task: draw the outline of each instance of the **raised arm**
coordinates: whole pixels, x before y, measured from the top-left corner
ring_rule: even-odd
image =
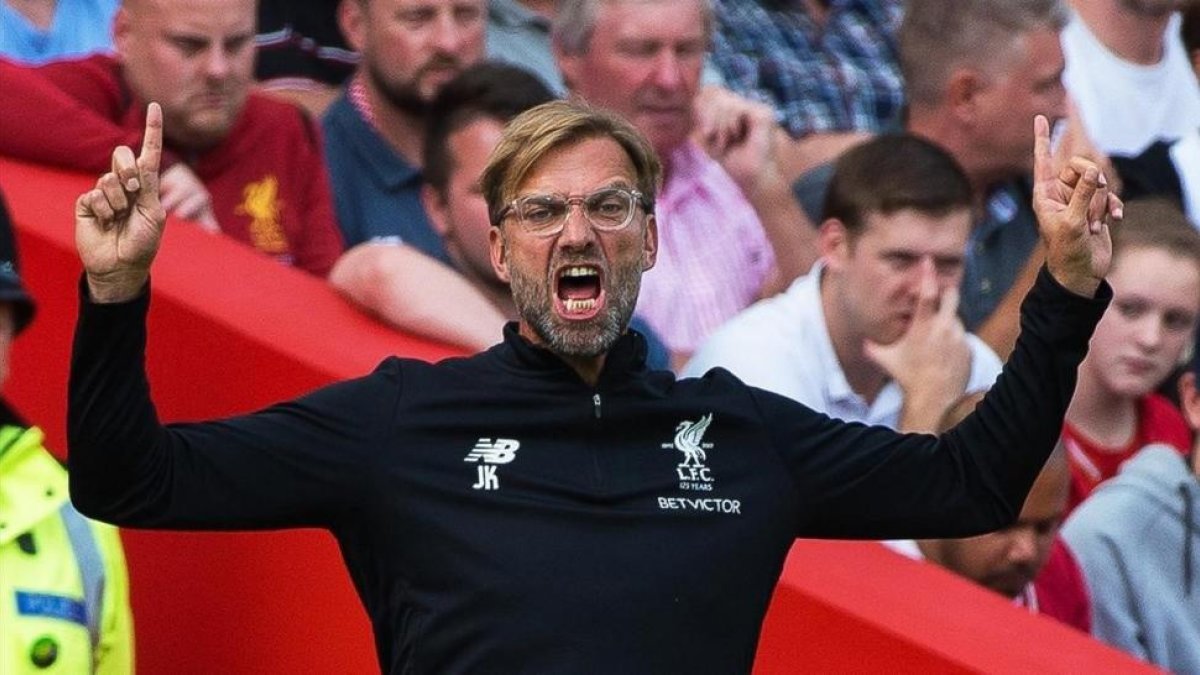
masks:
[[[162,115],[157,105],[150,104],[141,154],[123,146],[113,152],[111,167],[76,204],[76,238],[84,272],[69,382],[68,431],[72,498],[78,509],[91,517],[131,526],[217,529],[298,526],[333,526],[370,494],[370,472],[360,465],[376,456],[399,395],[400,368],[397,361],[373,375],[322,389],[305,397],[249,415],[220,421],[162,426],[151,399],[144,363],[149,272],[163,233],[164,214],[158,193],[158,170],[162,141]]]
[[[1102,283],[1112,256],[1107,220],[1121,217],[1121,203],[1106,191],[1104,179],[1093,163],[1078,158],[1056,174],[1049,166],[1047,121],[1039,117],[1036,123],[1035,209],[1047,251],[1047,263],[1021,309],[1021,333],[1007,366],[973,414],[940,437],[920,434],[901,435],[887,429],[839,422],[820,416],[802,416],[778,398],[756,393],[784,451],[808,517],[798,534],[806,536],[877,538],[966,536],[1004,527],[1016,517],[1028,491],[1059,436],[1065,411],[1074,390],[1078,365],[1086,353],[1088,341],[1112,294]]]

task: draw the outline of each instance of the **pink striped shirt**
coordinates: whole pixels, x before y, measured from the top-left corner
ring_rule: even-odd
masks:
[[[656,266],[644,275],[636,313],[652,327],[671,352],[690,354],[716,328],[756,300],[775,263],[774,254],[758,216],[732,178],[696,145],[688,141],[673,152],[668,165],[672,167],[656,206],[659,240]]]

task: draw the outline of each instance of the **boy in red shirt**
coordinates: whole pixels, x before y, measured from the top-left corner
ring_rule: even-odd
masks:
[[[1155,391],[1179,362],[1185,348],[1192,340],[1200,310],[1200,234],[1175,206],[1166,201],[1152,200],[1127,204],[1125,221],[1113,234],[1113,263],[1107,279],[1114,289],[1114,299],[1091,339],[1089,354],[1080,366],[1076,391],[1066,415],[1062,439],[1071,463],[1070,509],[1074,508],[1101,482],[1115,475],[1120,465],[1139,449],[1153,443],[1167,443],[1186,455],[1191,446],[1191,433],[1179,411]]]

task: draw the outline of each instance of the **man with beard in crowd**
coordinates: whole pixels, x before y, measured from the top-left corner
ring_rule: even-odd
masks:
[[[492,268],[511,285],[520,320],[505,328],[504,342],[479,355],[431,364],[390,357],[373,373],[257,413],[227,420],[161,426],[154,411],[144,368],[149,270],[164,227],[156,189],[162,117],[152,104],[140,159],[126,146],[114,151],[113,166],[76,204],[76,237],[85,272],[72,366],[69,417],[72,498],[83,513],[136,526],[204,529],[322,527],[333,532],[374,627],[381,668],[387,672],[749,672],[770,596],[795,537],[879,538],[965,536],[1008,525],[1055,442],[1080,360],[1111,292],[1104,282],[1111,247],[1106,220],[1121,209],[1096,167],[1083,159],[1056,173],[1050,164],[1048,122],[1038,118],[1036,206],[1048,259],[1023,308],[1023,332],[1007,368],[973,414],[940,437],[840,422],[715,370],[696,380],[645,369],[641,340],[627,329],[644,271],[654,266],[657,250],[656,198],[662,170],[649,143],[625,120],[573,103],[556,101],[533,108],[509,123],[480,180],[493,227],[489,234]]]
[[[350,46],[360,53],[360,63],[342,95],[330,107],[323,120],[326,143],[326,157],[333,187],[335,208],[347,248],[367,243],[407,244],[436,259],[447,261],[444,245],[430,223],[420,201],[421,186],[420,159],[428,106],[442,85],[483,55],[486,0],[345,0],[339,8],[338,22]]]

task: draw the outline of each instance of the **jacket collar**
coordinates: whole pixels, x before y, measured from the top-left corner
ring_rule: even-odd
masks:
[[[567,374],[578,380],[576,373],[561,357],[546,348],[535,345],[519,334],[517,322],[509,322],[503,329],[504,342],[488,350],[504,363],[529,374],[547,374],[559,376]],[[621,382],[646,371],[647,344],[645,338],[634,329],[627,329],[610,349],[599,377],[597,388],[601,388]]]

